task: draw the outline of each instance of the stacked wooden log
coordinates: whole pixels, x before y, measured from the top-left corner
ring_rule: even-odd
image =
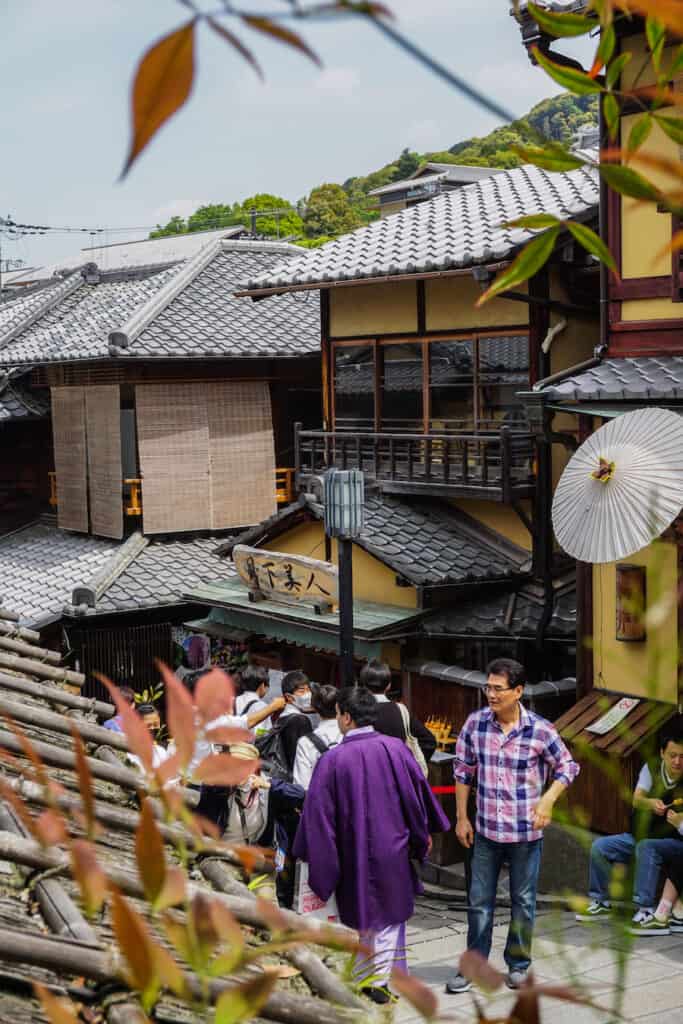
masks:
[[[38,979],[59,994],[69,995],[112,1024],[139,1024],[142,1015],[137,1000],[121,981],[108,909],[94,921],[87,921],[79,908],[79,891],[71,875],[71,859],[60,846],[42,847],[31,836],[24,817],[17,812],[16,797],[34,819],[44,811],[48,798],[33,776],[24,741],[28,739],[52,779],[63,787],[55,804],[70,822],[73,836],[79,836],[84,809],[71,733],[74,728],[83,742],[93,782],[95,817],[100,827],[96,841],[98,861],[110,881],[126,894],[161,942],[162,936],[143,899],[135,861],[135,832],[139,823],[138,794],[145,789],[142,776],[126,761],[127,744],[124,736],[103,728],[101,723],[114,714],[114,706],[79,694],[85,677],[62,666],[58,654],[41,646],[39,634],[19,626],[17,616],[0,607],[0,777],[7,788],[7,800],[0,799],[0,869],[0,935],[0,1019],[22,1022],[45,1021],[31,985]],[[371,1017],[367,1004],[349,991],[323,961],[315,947],[304,947],[280,957],[293,977],[283,978],[259,1012],[259,1018],[305,1024],[343,1024],[355,1015],[365,1021]],[[206,842],[200,856],[192,839],[180,825],[159,823],[167,860],[173,864],[178,849],[196,860],[192,889],[203,888],[226,905],[244,928],[251,945],[266,937],[267,922],[253,893],[247,888],[240,858]],[[213,1010],[190,1009],[164,997],[159,1007],[160,1019],[213,1020]],[[211,1001],[236,982],[234,977],[212,981]],[[200,992],[200,982],[188,971],[188,985]],[[256,858],[255,870],[268,870],[268,862]],[[37,917],[33,902],[24,899],[27,888],[37,904]],[[185,791],[188,802],[196,801],[196,791]],[[112,1002],[112,987],[120,993]]]

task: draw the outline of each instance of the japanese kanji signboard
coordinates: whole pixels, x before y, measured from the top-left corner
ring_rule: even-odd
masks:
[[[287,602],[308,603],[318,606],[332,606],[338,604],[338,569],[333,564],[298,555],[255,548],[244,545],[236,545],[232,553],[235,566],[241,578],[255,596]]]

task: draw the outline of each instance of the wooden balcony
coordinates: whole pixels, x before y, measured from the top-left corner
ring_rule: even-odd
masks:
[[[359,468],[386,493],[478,498],[508,503],[532,496],[535,488],[535,448],[532,434],[505,426],[496,431],[419,434],[330,432],[296,429],[296,458],[297,480],[301,484],[309,477],[321,475],[329,468]]]

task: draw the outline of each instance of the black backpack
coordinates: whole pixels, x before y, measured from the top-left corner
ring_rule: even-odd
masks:
[[[292,783],[292,773],[287,764],[283,747],[282,736],[283,723],[278,723],[264,735],[256,739],[255,744],[257,748],[265,770],[271,777]]]

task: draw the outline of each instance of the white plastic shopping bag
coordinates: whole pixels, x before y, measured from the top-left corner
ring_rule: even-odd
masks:
[[[310,886],[308,881],[309,875],[308,863],[304,861],[297,861],[295,872],[294,907],[297,913],[306,916],[310,916],[333,923],[338,921],[338,914],[335,895],[333,894],[326,903],[320,899]]]

